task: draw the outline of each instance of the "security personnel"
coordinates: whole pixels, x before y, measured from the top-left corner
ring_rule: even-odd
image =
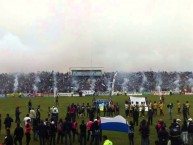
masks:
[[[106,135],[103,136],[104,144],[102,145],[113,145],[113,143],[108,139]]]
[[[181,135],[180,137],[181,134],[180,129],[175,125],[177,124],[173,123],[170,128],[170,133],[171,145],[181,145],[182,144],[181,139]]]

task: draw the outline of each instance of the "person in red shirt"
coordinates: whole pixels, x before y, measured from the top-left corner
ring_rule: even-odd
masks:
[[[72,128],[73,138],[73,142],[75,142],[75,135],[77,135],[78,141],[80,141],[79,137],[78,128],[78,124],[76,120],[74,119],[72,124]]]
[[[26,124],[25,127],[26,143],[26,145],[29,145],[31,138],[31,124],[29,119],[28,119]]]
[[[90,120],[90,121],[87,122],[87,129],[88,133],[87,137],[87,141],[89,141],[91,133],[91,127],[93,123],[94,122]]]

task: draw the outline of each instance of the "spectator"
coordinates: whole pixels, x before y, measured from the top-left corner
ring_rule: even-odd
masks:
[[[2,124],[1,113],[0,116],[0,134],[1,132]]]
[[[28,104],[28,113],[30,113],[30,111],[32,108],[32,104],[31,99],[29,99]]]
[[[28,119],[26,124],[25,127],[26,143],[26,145],[30,145],[29,144],[31,140],[31,126],[30,119]]]
[[[13,121],[13,119],[8,115],[10,114],[7,114],[5,120],[4,119],[5,129],[10,129],[11,128],[11,124]]]
[[[189,145],[193,144],[193,123],[192,118],[189,118],[188,121],[189,121],[188,128],[188,143]]]
[[[72,128],[73,138],[73,142],[75,142],[75,134],[77,137],[78,141],[80,141],[78,130],[78,124],[76,120],[74,119],[72,123]]]
[[[20,122],[20,115],[21,113],[19,109],[19,107],[20,106],[16,107],[15,114],[15,123]]]
[[[95,145],[99,145],[100,139],[100,133],[101,135],[100,127],[99,127],[97,119],[95,119],[94,122],[91,127],[92,133],[91,137],[91,141],[90,144],[92,145],[93,141],[95,142]]]
[[[103,136],[104,144],[102,145],[113,145],[112,141],[110,141],[106,135]]]
[[[46,129],[46,126],[44,125],[43,120],[41,120],[39,126],[38,125],[39,137],[40,145],[45,145]]]
[[[50,129],[49,133],[50,137],[50,145],[55,145],[56,135],[56,126],[54,121],[52,121],[50,125]]]
[[[169,137],[169,133],[167,132],[164,126],[162,127],[161,128],[158,133],[158,139],[159,145],[167,145]]]
[[[22,127],[21,127],[19,122],[18,121],[17,126],[14,131],[14,144],[17,145],[17,142],[19,142],[19,145],[22,145],[22,140],[24,133],[24,131]]]
[[[186,120],[188,120],[187,112],[187,108],[185,104],[183,104],[182,113],[183,111],[183,118],[184,122]]]
[[[33,120],[36,119],[36,113],[33,107],[32,107],[29,113],[29,117],[31,118],[31,121],[33,124]]]
[[[148,124],[151,125],[153,124],[153,110],[150,108],[148,111],[147,115],[148,117]]]
[[[171,145],[181,145],[182,144],[180,136],[181,132],[178,127],[174,124],[170,127],[170,133]]]
[[[6,134],[3,145],[13,145],[13,138],[10,133],[10,129],[6,129]]]
[[[38,124],[39,126],[37,119],[35,118],[32,123],[33,127],[33,139],[34,141],[38,141]]]
[[[133,121],[134,125],[138,126],[138,125],[139,111],[135,108],[134,107],[133,116]]]
[[[26,114],[25,118],[24,116],[24,124],[26,125],[28,120],[32,121],[31,120],[31,117],[30,119],[29,114]]]
[[[87,140],[88,142],[92,133],[91,127],[93,124],[93,120],[92,122],[91,120],[87,122]]]
[[[182,126],[181,133],[181,137],[184,144],[187,145],[188,143],[188,130],[187,121],[184,121]]]
[[[129,145],[134,145],[134,125],[132,121],[130,121],[128,128],[128,135],[129,141]]]
[[[60,144],[63,144],[63,138],[64,134],[63,129],[63,120],[61,119],[60,118],[57,124],[57,143],[58,145],[60,141]]]
[[[149,145],[150,144],[149,141],[149,130],[150,132],[149,127],[147,121],[144,119],[143,119],[140,125],[139,130],[141,133],[141,145]]]
[[[68,141],[69,139],[69,143],[68,144],[71,145],[72,145],[71,130],[72,132],[72,123],[70,121],[70,119],[69,121],[66,117],[63,125],[63,129],[65,140],[65,145],[67,145],[67,139]]]
[[[82,122],[79,127],[80,129],[80,145],[87,145],[86,144],[86,123],[85,125],[84,120],[82,120]],[[83,143],[84,141],[84,144]]]

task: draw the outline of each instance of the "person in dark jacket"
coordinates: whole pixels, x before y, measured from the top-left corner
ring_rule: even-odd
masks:
[[[0,134],[1,132],[2,124],[1,113],[0,116]]]
[[[57,124],[57,143],[58,145],[60,140],[60,144],[63,144],[63,134],[64,136],[63,129],[63,120],[61,119],[59,119],[59,122]]]
[[[20,122],[20,117],[21,111],[20,113],[19,107],[16,107],[15,114],[15,123]]]
[[[133,124],[137,126],[138,126],[138,125],[139,111],[136,109],[138,108],[135,108],[133,114]]]
[[[84,145],[86,145],[86,127],[87,129],[85,122],[84,124],[84,120],[82,120],[82,122],[79,127],[80,129],[80,145],[82,145],[82,144],[84,140]]]
[[[101,133],[99,125],[97,119],[95,119],[93,125],[92,123],[91,130],[92,132],[90,145],[92,145],[94,140],[95,143],[94,144],[97,145],[99,145]]]
[[[32,108],[32,104],[31,99],[29,99],[28,104],[28,114]]]
[[[10,133],[10,129],[6,129],[6,134],[3,145],[13,145],[13,138]]]
[[[34,141],[38,141],[38,120],[35,118],[32,123],[33,127],[33,139]]]
[[[8,115],[10,114],[7,114],[5,120],[4,119],[5,129],[10,128],[11,128],[11,124],[13,121],[13,119]]]
[[[51,121],[50,126],[50,145],[53,145],[51,144],[55,145],[56,137],[56,126],[54,121]]]
[[[72,132],[72,125],[71,121],[66,118],[65,119],[65,120],[63,124],[63,129],[65,140],[65,145],[67,145],[67,139],[69,139],[69,145],[72,145],[71,130]]]
[[[39,137],[40,145],[45,145],[45,141],[46,131],[46,127],[43,122],[43,120],[41,120],[39,126],[38,124]]]
[[[128,126],[128,135],[129,141],[129,145],[134,145],[134,125],[132,121],[131,120]]]
[[[153,124],[153,113],[154,115],[153,109],[150,108],[148,111],[147,115],[148,117],[148,124],[151,125]]]
[[[143,119],[140,125],[139,130],[141,133],[141,145],[149,145],[149,133],[150,129],[149,131],[149,126],[146,120],[144,119]]]
[[[186,120],[188,120],[187,112],[188,114],[187,108],[185,104],[183,104],[182,113],[183,111],[183,118],[184,122]]]
[[[159,130],[158,135],[158,139],[159,145],[167,145],[169,137],[169,135],[168,130],[167,132],[164,126]]]
[[[14,144],[17,145],[17,142],[19,142],[19,145],[22,145],[22,140],[24,133],[24,131],[20,124],[21,123],[17,123],[17,126],[14,131]]]

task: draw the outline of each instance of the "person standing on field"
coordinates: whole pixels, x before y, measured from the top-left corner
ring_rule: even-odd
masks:
[[[112,140],[111,142],[105,134],[103,137],[104,142],[103,145],[113,145]]]
[[[14,144],[17,145],[17,142],[19,142],[19,145],[22,145],[22,139],[24,134],[24,130],[23,129],[20,125],[20,123],[17,123],[17,126],[14,131]]]
[[[25,125],[25,129],[26,141],[26,145],[29,145],[31,138],[31,125],[30,120],[31,119],[27,120],[27,124]]]
[[[132,121],[131,120],[128,126],[128,135],[129,141],[129,145],[134,145],[134,125]]]
[[[178,100],[177,102],[178,114],[181,114],[181,109],[182,105],[180,101]]]
[[[30,113],[30,111],[32,108],[32,104],[31,99],[29,99],[28,104],[28,113]]]
[[[189,101],[186,101],[187,113],[189,116],[190,114],[189,109],[191,105],[190,105]]]
[[[80,129],[80,145],[87,145],[86,144],[86,131],[87,127],[83,119],[82,122],[79,127]],[[84,143],[85,144],[83,144],[83,143]]]
[[[10,133],[10,129],[6,129],[6,134],[3,145],[13,145],[13,138]]]
[[[4,119],[5,129],[9,129],[8,128],[10,129],[11,127],[11,123],[12,125],[13,119],[8,115],[10,114],[7,114],[5,120]]]

